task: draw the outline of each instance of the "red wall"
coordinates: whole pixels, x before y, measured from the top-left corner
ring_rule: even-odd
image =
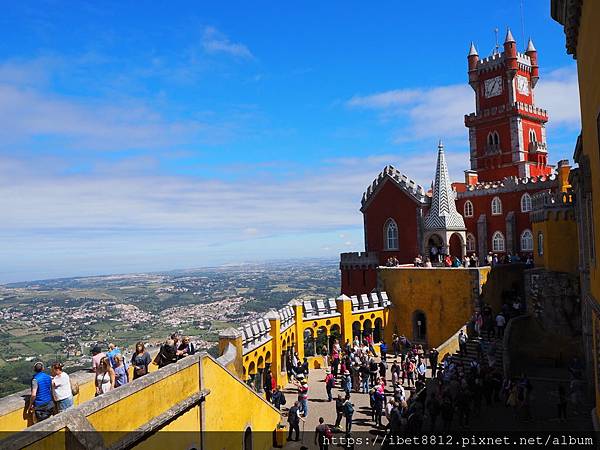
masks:
[[[411,263],[419,252],[417,234],[417,213],[418,205],[409,195],[387,179],[379,191],[363,213],[365,217],[366,237],[366,251],[375,251],[380,252],[380,264],[384,264],[390,256],[395,256],[402,263]],[[384,251],[384,225],[390,217],[395,220],[399,230],[399,251]]]
[[[531,191],[518,191],[499,194],[497,196],[502,200],[502,215],[491,215],[491,201],[496,195],[488,195],[457,199],[457,210],[463,215],[468,233],[472,233],[476,239],[476,251],[478,254],[479,242],[480,237],[477,232],[477,221],[481,214],[485,214],[487,221],[487,245],[488,251],[492,251],[492,236],[497,231],[501,231],[507,240],[505,217],[511,211],[515,213],[515,249],[517,253],[522,253],[520,247],[520,237],[522,232],[528,228],[532,232],[532,227],[529,216],[529,212],[521,213],[521,196],[526,192],[531,196],[540,190],[529,190]],[[473,217],[464,217],[464,203],[469,199],[473,204]]]
[[[370,292],[377,287],[377,274],[376,269],[341,269],[341,293],[349,296],[362,294]]]

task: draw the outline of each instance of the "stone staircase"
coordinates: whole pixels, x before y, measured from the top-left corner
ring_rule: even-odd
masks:
[[[480,341],[482,345],[483,360],[487,360],[487,351],[491,345],[495,344],[496,348],[495,353],[495,362],[494,366],[501,374],[503,371],[503,342],[502,338],[493,338],[489,339],[484,337],[469,337],[467,344],[467,351],[466,355],[462,355],[457,352],[452,355],[454,360],[463,362],[464,366],[468,367],[472,360],[476,360],[478,355],[478,348]]]

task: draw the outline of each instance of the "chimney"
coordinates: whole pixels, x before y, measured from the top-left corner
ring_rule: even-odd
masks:
[[[571,184],[569,182],[569,176],[571,167],[568,160],[560,160],[557,165],[558,179],[558,185],[560,192],[567,192],[571,188]]]
[[[469,186],[476,185],[478,182],[478,175],[476,171],[474,170],[466,170],[464,171],[465,177],[465,183]]]

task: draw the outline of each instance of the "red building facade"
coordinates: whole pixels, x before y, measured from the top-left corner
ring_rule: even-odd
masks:
[[[535,106],[534,91],[539,75],[537,52],[530,39],[525,53],[518,52],[512,33],[508,29],[502,53],[497,48],[491,56],[481,59],[472,43],[468,56],[468,77],[475,94],[476,111],[465,116],[465,125],[469,130],[470,156],[470,169],[465,171],[465,182],[453,183],[454,193],[443,192],[443,186],[437,186],[437,172],[434,193],[436,201],[440,192],[456,203],[456,210],[464,220],[465,231],[433,230],[438,235],[454,236],[451,242],[440,242],[442,251],[460,257],[477,252],[481,260],[490,252],[500,255],[519,254],[524,258],[533,251],[533,238],[529,216],[532,196],[535,192],[562,189],[568,182],[569,166],[567,161],[560,161],[556,171],[548,163],[545,125],[548,120],[547,112]],[[386,263],[393,256],[402,264],[410,264],[418,254],[427,255],[430,249],[432,231],[427,229],[427,216],[433,208],[431,195],[392,166],[387,166],[367,189],[363,195],[361,210],[364,220],[365,252],[340,254],[341,292],[351,296],[377,288],[377,267]]]

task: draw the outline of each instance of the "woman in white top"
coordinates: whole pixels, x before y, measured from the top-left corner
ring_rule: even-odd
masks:
[[[115,373],[110,364],[108,357],[103,357],[100,362],[97,372],[96,379],[96,396],[100,395],[114,389],[115,385]]]
[[[63,372],[63,365],[57,361],[51,366],[52,382],[52,389],[54,400],[55,400],[58,412],[63,411],[73,406],[73,399],[72,388],[69,376],[67,373]]]

